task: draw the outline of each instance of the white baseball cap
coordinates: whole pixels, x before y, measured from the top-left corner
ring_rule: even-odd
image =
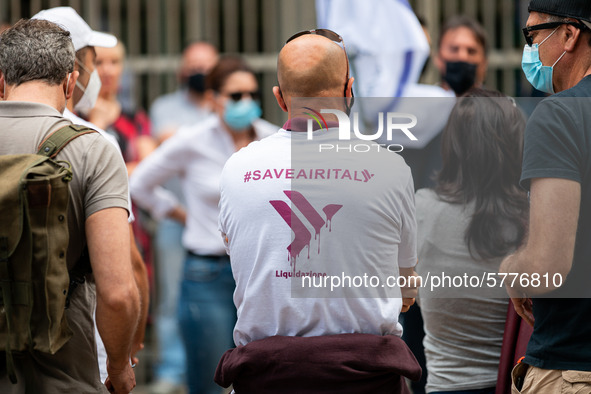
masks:
[[[71,38],[76,51],[88,46],[107,47],[114,47],[117,43],[117,38],[110,34],[94,31],[90,27],[74,9],[70,7],[57,7],[41,11],[32,17],[32,19],[40,19],[49,21],[57,24],[61,27],[70,32]]]

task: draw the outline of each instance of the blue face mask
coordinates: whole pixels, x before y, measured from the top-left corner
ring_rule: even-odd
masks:
[[[539,47],[555,33],[558,28],[557,28],[539,44],[535,44],[531,46],[525,44],[522,60],[522,68],[528,81],[531,83],[534,88],[543,92],[551,94],[554,94],[553,81],[553,68],[562,58],[566,54],[566,50],[552,66],[543,66],[543,65],[539,57]]]
[[[242,132],[246,131],[255,119],[259,118],[262,113],[262,111],[258,103],[251,99],[242,99],[237,102],[230,100],[226,101],[223,118],[224,122],[235,132]]]

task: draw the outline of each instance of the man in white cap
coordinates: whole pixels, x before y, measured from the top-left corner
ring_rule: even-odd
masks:
[[[57,7],[41,11],[34,16],[33,19],[42,19],[54,22],[70,32],[76,53],[76,59],[75,70],[80,71],[80,76],[76,85],[73,100],[69,102],[67,107],[69,111],[78,113],[84,116],[93,108],[99,93],[101,85],[101,81],[95,68],[94,62],[96,55],[94,48],[95,46],[106,47],[114,47],[117,43],[117,38],[112,35],[92,30],[88,24],[81,18],[73,8],[69,7]],[[65,116],[70,118],[66,111]]]
[[[110,34],[94,31],[72,7],[56,7],[40,11],[31,19],[41,19],[53,22],[70,32],[76,55],[74,70],[79,72],[79,77],[73,92],[72,99],[67,102],[67,106],[64,112],[64,117],[71,120],[75,124],[80,124],[96,130],[101,134],[121,152],[116,139],[97,126],[76,115],[86,116],[94,106],[101,88],[101,82],[95,66],[96,53],[93,47],[113,47],[117,45],[117,38]],[[149,303],[149,293],[147,273],[143,260],[135,242],[132,226],[130,225],[130,233],[131,259],[135,278],[140,294],[142,306],[140,320],[133,344],[132,355],[141,350],[143,341]],[[100,336],[95,326],[99,367],[102,381],[104,382],[108,375],[107,368],[107,354]],[[130,217],[128,218],[130,223],[134,221],[131,206],[131,199],[128,195]]]

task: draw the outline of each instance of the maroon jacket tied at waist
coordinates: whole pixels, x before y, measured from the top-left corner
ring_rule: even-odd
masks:
[[[416,381],[420,379],[421,369],[413,354],[399,337],[390,335],[384,336],[365,334],[341,334],[315,337],[294,337],[276,336],[256,341],[227,351],[220,360],[215,375],[215,382],[224,387],[229,387],[232,383],[236,394],[297,393],[336,393],[340,394],[387,393],[409,393],[403,377]]]

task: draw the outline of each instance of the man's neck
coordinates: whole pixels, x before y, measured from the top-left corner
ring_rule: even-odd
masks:
[[[57,85],[50,85],[47,83],[39,81],[28,81],[17,86],[7,87],[6,95],[7,93],[6,101],[20,101],[44,104],[54,108],[61,113],[64,109],[64,93],[61,84]]]
[[[561,81],[557,81],[556,88],[556,92],[560,92],[574,87],[583,79],[587,76],[591,75],[591,65],[587,64],[580,64],[573,67],[565,80]]]

